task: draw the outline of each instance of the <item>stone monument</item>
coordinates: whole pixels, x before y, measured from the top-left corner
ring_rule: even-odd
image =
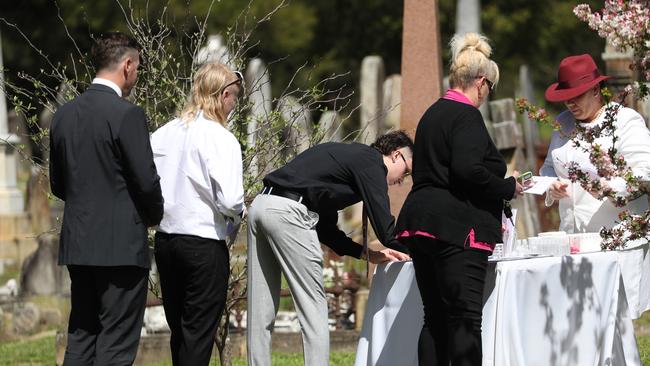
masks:
[[[8,124],[3,67],[1,41],[0,43],[0,242],[14,240],[21,234],[26,233],[26,216],[24,212],[24,199],[22,194],[17,185],[17,152],[15,147],[20,141],[18,136],[8,131]]]
[[[385,76],[383,59],[379,56],[366,56],[362,62],[361,71],[360,94],[360,130],[359,141],[366,144],[374,142],[379,135],[383,132],[384,111],[382,107],[383,99],[383,85]]]

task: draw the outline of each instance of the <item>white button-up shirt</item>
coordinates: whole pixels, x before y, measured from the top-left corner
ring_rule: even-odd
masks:
[[[573,161],[578,163],[582,168],[593,172],[597,176],[596,170],[589,160],[589,155],[580,148],[574,146],[573,142],[556,130],[551,139],[547,156],[539,174],[545,176],[555,176],[569,184],[567,191],[570,196],[559,200],[560,230],[571,233],[597,232],[604,226],[609,228],[613,226],[618,219],[619,211],[628,210],[635,214],[640,214],[649,208],[647,196],[640,197],[621,208],[617,208],[609,199],[599,200],[595,198],[581,187],[579,183],[571,183],[568,179],[568,163]],[[618,112],[615,124],[615,134],[618,138],[615,146],[619,154],[623,156],[635,175],[646,181],[650,180],[650,134],[641,115],[632,109],[625,107],[621,107]],[[569,111],[565,111],[556,117],[564,134],[571,134],[575,128],[575,119]],[[612,146],[612,136],[598,138],[597,142],[605,152]],[[625,185],[621,178],[615,178],[609,185],[616,191],[625,190]],[[603,123],[606,113],[602,113],[593,123],[593,126]],[[547,193],[547,206],[553,202]],[[582,142],[582,147],[588,147],[587,143]]]
[[[159,227],[160,231],[172,234],[184,234],[219,240],[226,240],[229,222],[238,224],[244,207],[244,196],[241,146],[234,135],[217,122],[205,118],[203,113],[199,112],[196,118],[188,122],[177,119],[173,120],[160,128],[152,134],[151,141],[156,166],[161,179],[162,192],[164,199],[164,215]]]

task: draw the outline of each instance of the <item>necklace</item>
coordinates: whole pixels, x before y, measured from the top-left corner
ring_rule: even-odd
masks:
[[[589,121],[589,123],[596,121],[600,116],[605,108],[605,105],[604,105],[602,106],[601,106],[594,118]]]

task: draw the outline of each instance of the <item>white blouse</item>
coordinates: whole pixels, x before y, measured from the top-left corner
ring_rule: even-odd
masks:
[[[244,207],[244,197],[241,147],[235,136],[219,123],[206,118],[200,111],[196,118],[188,122],[175,119],[161,127],[152,134],[151,141],[156,167],[161,179],[161,184],[164,201],[164,214],[158,230],[172,234],[184,234],[219,240],[226,240],[228,233],[228,226],[237,225]]]
[[[555,130],[551,139],[546,159],[540,171],[541,176],[555,176],[569,184],[567,190],[569,196],[559,200],[560,230],[571,233],[598,232],[603,226],[612,227],[617,220],[619,212],[626,210],[639,215],[648,209],[648,197],[644,195],[631,202],[626,207],[618,208],[613,205],[609,199],[599,200],[595,198],[581,187],[579,183],[572,184],[568,179],[568,162],[574,161],[587,170],[596,171],[595,167],[590,163],[588,154],[572,144],[574,143]],[[644,180],[650,180],[650,134],[641,115],[632,109],[622,106],[618,111],[615,134],[618,138],[615,147],[631,168],[634,174]],[[569,134],[575,129],[575,119],[568,109],[556,118],[561,126],[562,133]],[[625,190],[624,181],[620,177],[609,182],[616,193]],[[612,136],[596,139],[604,151],[612,146]],[[594,126],[603,123],[606,113],[602,113],[597,119],[589,124]],[[547,193],[547,205],[551,205],[553,201]],[[582,141],[581,146],[589,146]]]

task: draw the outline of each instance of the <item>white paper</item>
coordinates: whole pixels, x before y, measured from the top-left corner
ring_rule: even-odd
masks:
[[[548,189],[557,179],[556,177],[538,176],[532,176],[533,185],[524,191],[524,193],[528,193],[532,194],[541,195],[545,193]]]

